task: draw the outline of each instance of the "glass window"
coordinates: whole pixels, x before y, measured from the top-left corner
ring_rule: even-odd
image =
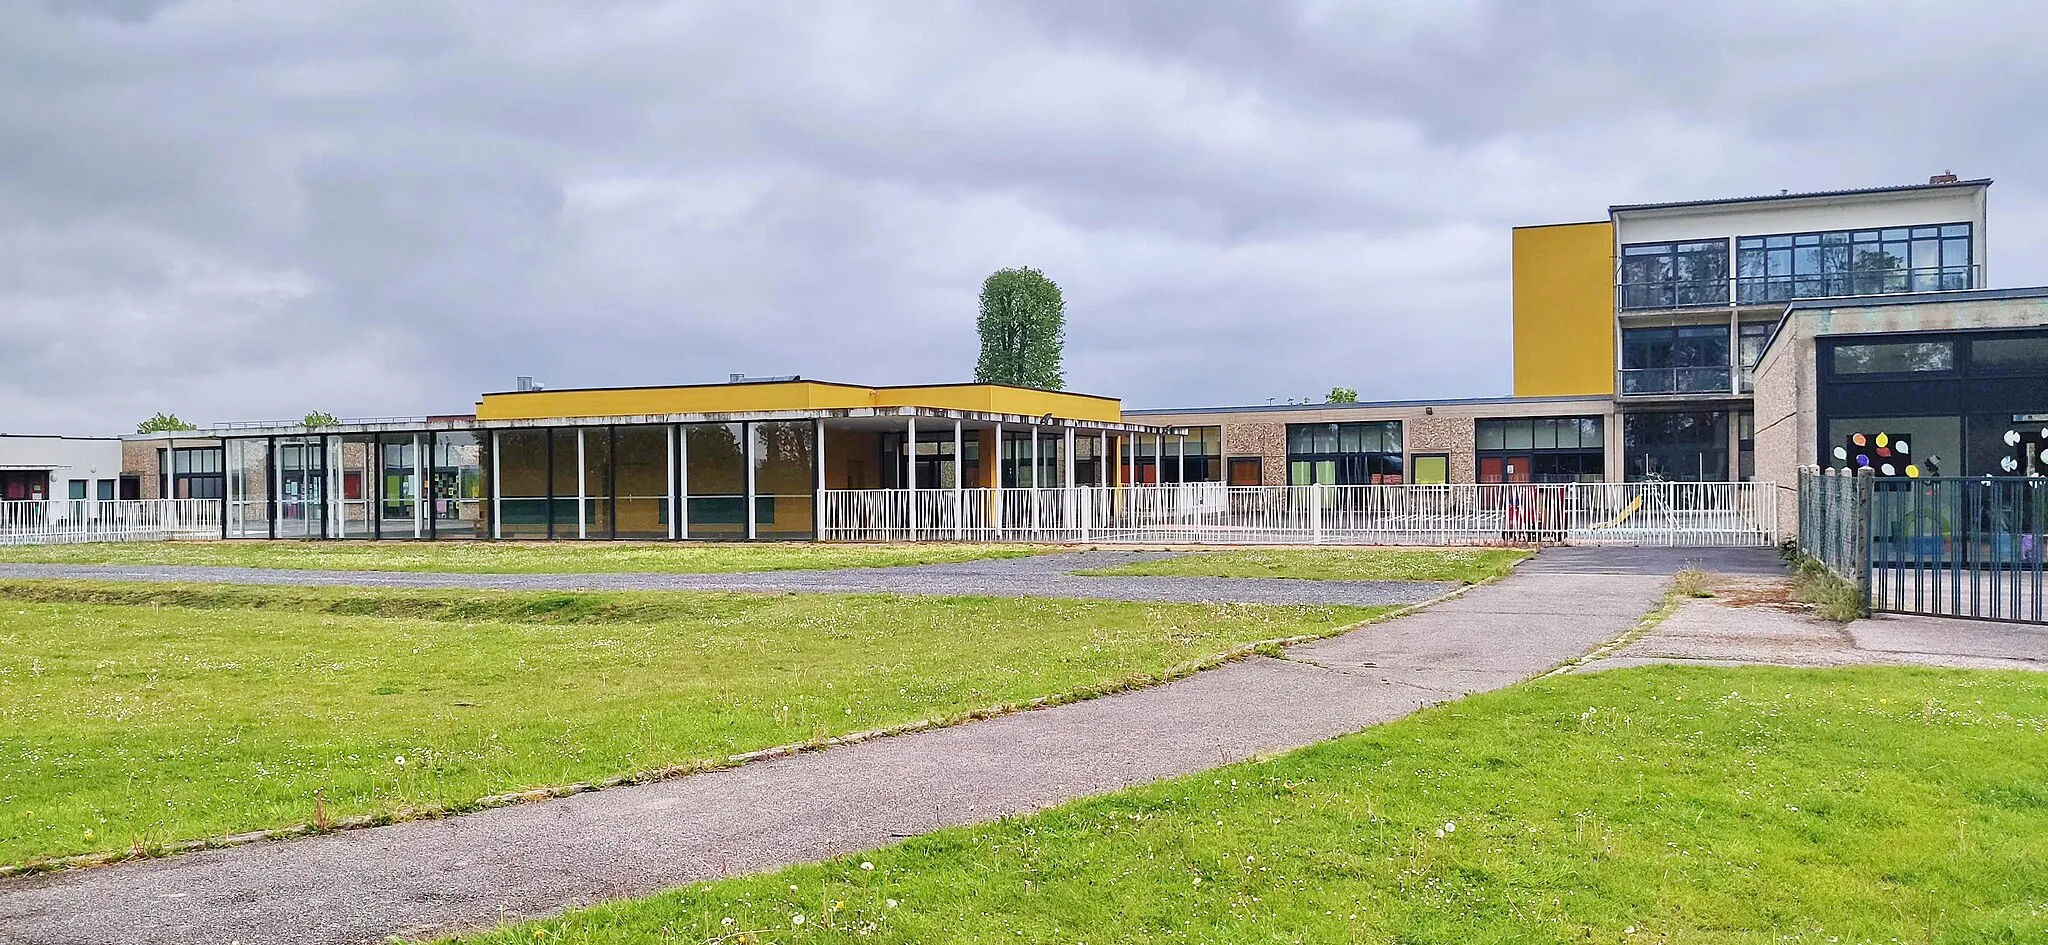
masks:
[[[1534,448],[1549,450],[1558,448],[1556,421],[1548,419],[1541,419],[1533,422]],[[1575,445],[1576,438],[1574,434],[1573,440]]]
[[[1680,481],[1728,481],[1729,461],[1728,413],[1723,411],[1642,413],[1625,415],[1623,426],[1624,467],[1630,481],[1657,480]]]
[[[1960,417],[1883,418],[1829,418],[1826,439],[1828,454],[1822,457],[1824,465],[1849,470],[1868,465],[1880,476],[1905,477],[1961,476],[1963,435]]]
[[[74,479],[68,481],[68,499],[76,501],[88,500],[88,491],[90,484],[90,480]]]
[[[1835,374],[1865,374],[1951,371],[1954,367],[1954,346],[1951,341],[1863,344],[1838,344],[1833,348],[1832,369]]]
[[[559,538],[577,538],[579,533],[579,515],[581,487],[578,478],[583,469],[579,449],[581,442],[581,431],[575,428],[551,430],[551,465],[550,480],[552,493],[551,512],[552,529],[549,536]]]
[[[1969,223],[1862,231],[1842,231],[1762,237],[1744,237],[1737,242],[1737,301],[1748,304],[1806,298],[1974,288]]]
[[[1533,428],[1531,422],[1526,420],[1509,421],[1505,429],[1506,448],[1510,450],[1527,450],[1533,448],[1534,444]]]
[[[495,433],[498,450],[497,463],[499,475],[499,534],[505,538],[545,538],[549,536],[549,432],[542,430],[504,430]]]
[[[1635,244],[1623,247],[1619,266],[1620,306],[1626,309],[1660,308],[1721,304],[1727,302],[1728,249],[1724,240],[1673,243]]]
[[[623,539],[654,539],[668,537],[669,458],[670,430],[663,426],[628,426],[614,428],[613,451],[616,463],[612,504],[617,537]]]
[[[807,421],[751,423],[756,498],[754,504],[757,537],[783,539],[810,538],[814,532],[814,423]]]
[[[2048,374],[2048,336],[1980,338],[1971,341],[1970,354],[1972,371],[1988,373],[2031,373]]]
[[[1448,482],[1449,470],[1449,457],[1443,454],[1418,454],[1413,459],[1413,483],[1427,485],[1444,484]]]
[[[1289,429],[1289,481],[1293,484],[1375,484],[1401,481],[1403,471],[1401,421],[1377,421],[1364,423],[1291,425]]]
[[[1476,446],[1478,450],[1497,450],[1505,448],[1505,421],[1487,420],[1478,420],[1476,424]]]
[[[610,537],[613,523],[613,492],[611,478],[611,429],[604,427],[590,427],[582,429],[583,451],[582,456],[583,470],[581,503],[583,519],[579,537],[597,539]],[[561,535],[562,527],[557,523],[557,536]]]
[[[688,537],[695,539],[740,539],[746,536],[744,443],[742,425],[738,423],[692,424],[684,427]]]
[[[488,536],[485,497],[490,493],[485,470],[489,469],[488,435],[470,431],[443,431],[432,434],[430,473],[430,506],[428,515],[433,537],[443,539],[480,538]]]

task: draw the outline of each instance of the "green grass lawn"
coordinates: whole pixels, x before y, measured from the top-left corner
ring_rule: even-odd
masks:
[[[1330,548],[1251,550],[1194,553],[1177,557],[1081,571],[1076,573],[1093,576],[1163,576],[1345,580],[1401,580],[1473,583],[1504,575],[1531,552],[1507,549],[1426,549]]]
[[[942,942],[956,943],[1287,942],[1927,943],[2048,942],[2048,674],[1882,669],[1813,671],[1655,667],[1558,678],[1478,696],[1269,761],[1246,763],[976,828],[947,830],[864,855],[691,887],[461,939],[470,945],[541,942]]]
[[[811,594],[432,592],[22,581],[0,583],[0,865],[313,821],[317,790],[330,818],[470,803],[491,794],[598,779],[1130,681],[1252,641],[1324,631],[1386,610]]]
[[[0,547],[0,562],[138,565],[187,565],[303,569],[488,573],[593,573],[608,572],[708,573],[900,566],[1023,557],[1060,549],[1045,547],[926,543],[893,545],[793,543],[757,544],[510,542],[227,541],[221,542],[139,542]]]

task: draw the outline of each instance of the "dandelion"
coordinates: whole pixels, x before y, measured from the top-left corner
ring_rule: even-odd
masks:
[[[890,898],[885,901],[886,908],[893,909],[899,905],[899,900],[892,898]]]
[[[721,926],[726,927],[731,927],[734,923],[734,919],[728,916],[721,919]]]
[[[806,921],[805,916],[799,913],[792,916],[791,921],[793,926],[802,926]]]
[[[864,861],[859,864],[859,868],[864,871],[871,871],[875,868],[872,862]]]
[[[395,766],[402,767],[406,765],[406,758],[402,755],[394,757],[393,762]]]
[[[1455,832],[1456,826],[1454,822],[1447,821],[1442,828],[1444,833],[1450,833]]]

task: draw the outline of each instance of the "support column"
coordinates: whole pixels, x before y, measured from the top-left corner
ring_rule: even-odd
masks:
[[[954,541],[964,540],[964,469],[963,423],[956,417],[953,422],[953,470],[954,474],[953,495]]]
[[[1079,495],[1075,483],[1076,469],[1075,444],[1076,440],[1074,428],[1070,425],[1065,428],[1062,445],[1062,501],[1060,505],[1062,512],[1061,526],[1063,530],[1073,528],[1077,517],[1076,503]]]
[[[1003,422],[995,423],[993,441],[993,462],[991,466],[992,503],[994,540],[999,541],[1005,540],[1003,491],[1001,479],[1004,437],[1005,432]]]
[[[753,422],[742,422],[742,460],[745,472],[744,481],[744,507],[745,537],[749,540],[756,540],[758,533],[756,493],[757,489],[756,464],[754,454]]]
[[[1035,422],[1030,425],[1031,435],[1031,461],[1032,465],[1031,488],[1032,530],[1034,537],[1038,536],[1042,528],[1041,503],[1041,481],[1043,466],[1040,455],[1040,433]]]
[[[910,541],[915,542],[917,538],[918,517],[917,510],[916,449],[916,431],[915,414],[906,418],[906,439],[904,444],[906,497],[908,510],[907,517]]]
[[[677,440],[680,428],[672,424],[665,428],[666,438],[666,473],[664,490],[667,494],[667,539],[674,540],[679,538],[678,522],[679,492],[678,485]]]
[[[674,488],[677,495],[676,534],[679,539],[685,540],[689,538],[688,522],[689,518],[688,455],[687,426],[679,425],[676,429],[676,475],[674,479]]]
[[[814,454],[815,467],[814,471],[813,534],[815,538],[823,539],[826,502],[826,486],[825,429],[824,422],[821,418],[813,420]]]
[[[1108,486],[1111,481],[1111,467],[1109,457],[1109,447],[1110,439],[1107,430],[1098,431],[1098,446],[1097,481],[1094,485],[1101,486]]]
[[[578,428],[576,456],[577,464],[577,502],[578,506],[577,521],[577,539],[587,539],[587,507],[586,459],[585,442],[588,432],[587,428]]]
[[[420,434],[414,432],[412,439],[414,498],[414,539],[429,537],[427,521],[431,500],[431,465],[424,454],[424,445]]]
[[[1178,436],[1177,455],[1177,479],[1183,485],[1187,484],[1185,458],[1186,436],[1183,434]]]
[[[499,431],[493,430],[491,434],[491,494],[490,498],[492,511],[491,536],[493,540],[502,539],[502,518],[501,437]],[[381,514],[381,507],[377,512]]]

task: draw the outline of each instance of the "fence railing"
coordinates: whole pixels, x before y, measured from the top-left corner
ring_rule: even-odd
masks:
[[[22,545],[90,542],[220,538],[221,532],[221,502],[216,499],[159,499],[151,500],[57,500],[0,502],[0,545]]]
[[[1868,539],[1870,607],[1878,611],[2039,623],[2048,622],[2043,593],[2048,574],[2048,478],[1955,478],[1879,479],[1874,482],[1868,511]]]
[[[1776,541],[1776,492],[1770,483],[1656,483],[1390,485],[1245,487],[1211,483],[1118,487],[892,490],[826,490],[820,497],[818,532],[820,539],[856,541],[996,541],[1302,544],[1473,545],[1548,543],[1680,546],[1769,546]]]
[[[2048,480],[2040,477],[1896,478],[1809,469],[1801,472],[1799,483],[1799,545],[1802,551],[1861,588],[1872,611],[2041,623],[2048,623],[2048,601],[2044,601],[2044,585],[2048,585]]]

